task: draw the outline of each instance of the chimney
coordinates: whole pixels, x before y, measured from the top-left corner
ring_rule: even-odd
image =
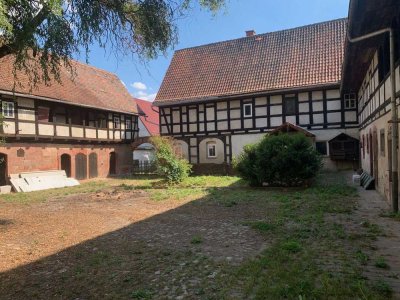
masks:
[[[246,37],[250,37],[256,35],[256,32],[253,30],[249,30],[247,31],[246,32]]]

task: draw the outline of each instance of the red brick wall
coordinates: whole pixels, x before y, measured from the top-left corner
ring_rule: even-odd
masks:
[[[87,162],[89,163],[89,154],[95,152],[98,158],[98,177],[107,177],[109,174],[109,159],[110,153],[114,151],[116,154],[116,167],[117,175],[129,174],[132,170],[133,159],[132,156],[132,150],[130,145],[84,145],[62,144],[38,143],[6,143],[0,147],[0,153],[7,154],[7,174],[15,174],[23,172],[54,170],[61,169],[61,160],[60,158],[62,154],[69,154],[71,157],[71,175],[75,178],[75,154],[82,153],[87,155]],[[24,149],[24,156],[19,158],[16,151]],[[88,164],[87,170],[90,169]]]

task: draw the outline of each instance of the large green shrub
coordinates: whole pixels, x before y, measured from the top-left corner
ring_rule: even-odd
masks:
[[[243,152],[236,158],[234,166],[242,178],[246,180],[253,186],[261,186],[265,184],[272,186],[298,186],[303,185],[316,176],[322,165],[320,155],[316,152],[311,143],[303,134],[281,134],[279,135],[267,135],[258,143],[245,146]]]
[[[155,155],[155,160],[154,162],[156,166],[158,174],[166,178],[169,183],[177,183],[181,182],[189,176],[192,167],[187,160],[176,155],[173,146],[173,139],[165,137],[152,137],[151,142],[154,146],[156,150]]]

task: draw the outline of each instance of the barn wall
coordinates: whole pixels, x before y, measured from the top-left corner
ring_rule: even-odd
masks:
[[[117,157],[117,166],[116,164],[117,175],[130,173],[132,169],[132,151],[130,145],[77,145],[73,144],[25,143],[11,143],[0,146],[0,153],[7,154],[7,174],[36,171],[56,170],[61,168],[61,154],[69,154],[71,157],[71,175],[75,178],[75,156],[79,153],[87,154],[87,170],[89,170],[89,153],[97,153],[98,161],[98,177],[107,177],[109,174],[109,154],[114,151]]]

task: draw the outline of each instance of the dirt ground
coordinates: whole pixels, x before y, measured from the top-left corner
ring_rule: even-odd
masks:
[[[201,236],[204,240],[196,249],[201,248],[201,252],[217,260],[224,259],[241,261],[246,257],[259,251],[263,243],[256,233],[247,227],[239,224],[235,224],[237,219],[245,219],[247,215],[254,217],[255,211],[234,211],[230,209],[212,209],[211,207],[191,206],[190,210],[183,208],[176,212],[171,211],[186,204],[186,200],[157,202],[149,199],[145,191],[126,191],[115,189],[111,189],[102,192],[82,195],[77,195],[62,197],[41,203],[22,205],[11,203],[1,203],[0,218],[0,273],[37,260],[83,242],[142,221],[140,225],[133,228],[130,233],[132,237],[145,242],[149,245],[166,246],[179,249],[192,248],[191,239]],[[155,220],[143,221],[158,215]],[[162,214],[168,211],[172,212],[166,214]]]
[[[304,238],[304,243],[320,243],[316,238],[326,238],[325,234],[313,236],[306,222],[302,224],[291,220],[298,218],[304,204],[313,199],[313,194],[282,191],[272,191],[231,187],[226,190],[222,187],[207,189],[207,196],[175,198],[159,201],[152,198],[149,190],[106,185],[96,191],[53,197],[46,201],[22,202],[0,200],[0,299],[221,299],[219,295],[229,295],[223,299],[253,298],[247,287],[256,284],[257,278],[251,279],[259,264],[268,264],[268,258],[281,259],[269,251],[284,233],[294,231],[295,235],[290,234],[286,237]],[[320,257],[310,257],[310,261],[316,260],[325,269],[336,273],[345,270],[348,263],[361,262],[362,274],[373,282],[385,281],[390,284],[395,299],[400,295],[399,275],[400,266],[397,254],[400,246],[400,222],[382,215],[388,211],[388,206],[375,191],[366,191],[359,189],[360,198],[348,198],[356,205],[353,213],[335,213],[326,215],[327,222],[324,228],[333,230],[332,252],[327,251]],[[301,255],[281,252],[282,259],[301,260]],[[269,220],[275,220],[284,231],[268,227]],[[388,267],[377,267],[377,262],[383,258]],[[384,285],[379,287],[380,296],[387,289]],[[255,230],[249,223],[262,227]],[[277,266],[274,272],[278,273],[281,266]],[[290,264],[282,267],[290,269]],[[232,278],[236,283],[229,284]],[[348,256],[344,261],[342,254]],[[266,293],[261,299],[268,298]],[[256,263],[247,263],[253,259]]]

